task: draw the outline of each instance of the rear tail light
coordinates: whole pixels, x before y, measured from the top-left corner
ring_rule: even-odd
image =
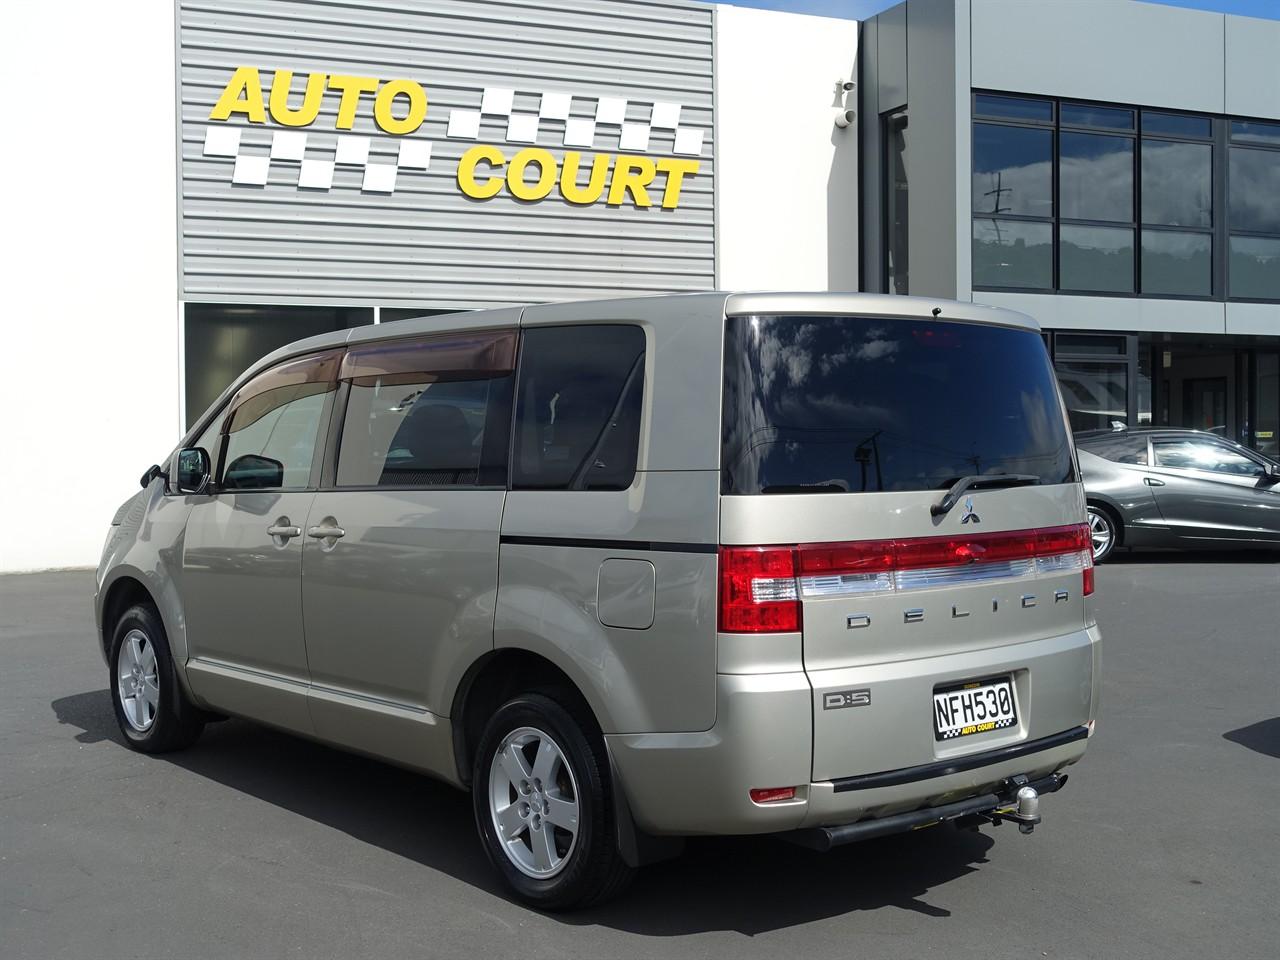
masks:
[[[889,592],[927,586],[1082,571],[1084,596],[1093,594],[1093,568],[1088,525],[1076,524],[1048,528],[939,537],[761,547],[721,547],[719,617],[721,632],[793,632],[801,629],[801,600],[810,597]]]
[[[720,554],[719,628],[723,632],[761,633],[766,632],[795,632],[801,630],[801,610],[796,577],[796,549],[791,547],[721,547]]]

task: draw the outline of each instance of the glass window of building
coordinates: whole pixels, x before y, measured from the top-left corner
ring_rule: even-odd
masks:
[[[1237,299],[1280,299],[1280,123],[1235,120],[1231,124],[1228,177],[1228,290],[1231,297]]]
[[[1053,283],[1053,249],[1051,224],[1044,222],[976,218],[973,222],[973,275],[975,285],[993,288],[1051,289]]]
[[[883,116],[885,153],[883,170],[885,178],[884,189],[886,235],[885,240],[886,289],[892,293],[905,295],[909,293],[909,210],[907,170],[908,135],[908,111],[904,108]]]
[[[1060,215],[1063,219],[1132,222],[1134,201],[1133,175],[1134,141],[1128,137],[1064,131],[1059,134],[1059,171]]]

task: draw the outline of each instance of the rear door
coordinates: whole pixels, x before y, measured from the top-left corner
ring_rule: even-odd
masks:
[[[491,330],[371,344],[349,350],[340,371],[340,441],[307,519],[302,585],[307,654],[313,683],[311,706],[317,733],[325,738],[420,767],[436,769],[447,754],[448,726],[435,721],[449,713],[448,695],[463,668],[491,648],[497,577],[499,531],[506,487],[507,455],[516,336],[514,330]]]
[[[803,663],[814,689],[814,778],[823,779],[924,764],[944,756],[1057,733],[1087,719],[1079,684],[1088,678],[1088,651],[1067,674],[1033,662],[1017,646],[1031,640],[1079,635],[1090,618],[1083,595],[1091,570],[1083,499],[1057,388],[1041,338],[1034,330],[923,319],[844,317],[733,317],[728,326],[722,488],[722,543],[793,545],[792,562],[803,633]],[[932,695],[953,685],[994,681],[1016,702],[1015,723],[983,726],[958,739],[936,725]],[[941,515],[931,510],[964,477],[982,478]]]
[[[1226,543],[1267,542],[1280,539],[1280,484],[1274,483],[1262,461],[1227,443],[1210,437],[1171,436],[1153,436],[1151,476],[1156,482],[1153,489],[1164,520],[1175,534],[1185,540]]]

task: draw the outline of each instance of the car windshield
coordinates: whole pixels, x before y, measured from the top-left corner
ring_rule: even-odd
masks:
[[[932,490],[946,488],[965,475],[1030,474],[1048,485],[1074,481],[1074,465],[1056,383],[1042,339],[1034,331],[983,324],[895,318],[764,316],[727,319],[722,447],[722,493],[739,494]]]

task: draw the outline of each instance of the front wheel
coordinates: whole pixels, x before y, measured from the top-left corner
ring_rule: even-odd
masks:
[[[536,908],[562,910],[601,902],[619,893],[633,873],[619,855],[608,762],[600,736],[589,724],[546,695],[531,692],[508,702],[492,716],[479,742],[474,764],[472,785],[475,820],[488,857],[515,895]]]
[[[179,683],[163,625],[157,609],[148,602],[130,607],[120,618],[113,633],[109,661],[112,665],[111,694],[117,721],[128,745],[141,752],[156,753],[179,749],[190,745],[199,737],[205,722],[204,714],[187,699]]]
[[[1099,507],[1088,505],[1087,510],[1090,531],[1093,560],[1095,564],[1100,563],[1107,558],[1114,548],[1117,537],[1117,531],[1116,526],[1109,513]]]

